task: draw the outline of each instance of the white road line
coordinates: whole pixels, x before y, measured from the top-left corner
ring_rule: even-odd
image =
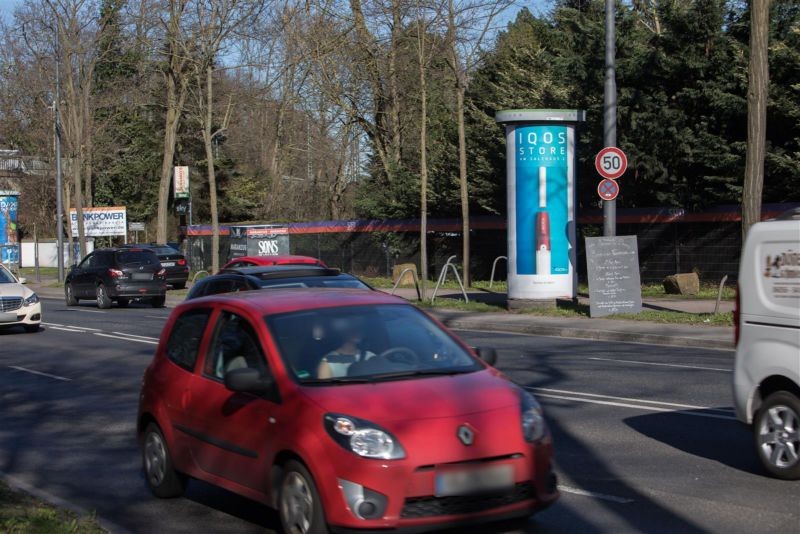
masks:
[[[42,322],[41,324],[45,326],[52,327],[60,327],[65,328],[80,329],[81,332],[92,331],[99,332],[103,330],[94,328],[79,326],[67,325],[56,323]]]
[[[579,392],[546,388],[526,387],[526,389],[536,392],[545,392],[572,395],[576,395],[584,397],[592,397],[610,399],[639,403],[652,404],[676,408],[695,409],[718,411],[723,411],[720,409],[716,409],[711,407],[673,403],[633,398],[621,397],[605,395]]]
[[[9,368],[24,372],[46,377],[51,378],[62,381],[72,381],[72,379],[60,376],[34,370],[18,366],[8,366]]]
[[[559,395],[545,394],[537,393],[538,397],[552,398],[601,405],[621,407],[665,413],[677,414],[737,421],[736,417],[718,414],[695,412],[684,410],[674,410],[666,408],[661,408],[653,406],[641,405],[599,400],[589,399]],[[715,410],[711,408],[703,408],[709,410]]]
[[[159,343],[156,341],[152,341],[145,339],[139,339],[130,337],[126,337],[115,335],[95,332],[94,335],[116,339],[131,341],[153,345],[157,345]]]
[[[696,366],[677,364],[672,364],[652,362],[635,361],[631,360],[617,359],[594,357],[588,357],[589,360],[603,361],[625,363],[632,364],[647,365],[671,367],[713,371],[728,372],[732,372],[731,369],[716,368],[700,366]]]
[[[158,341],[158,338],[155,338],[146,336],[142,336],[120,332],[112,332],[112,334],[134,338],[136,338],[148,340]]]
[[[96,310],[81,309],[79,308],[73,308],[72,311],[76,311],[80,312],[89,313],[104,314],[107,312]]]
[[[585,496],[608,501],[624,504],[633,503],[633,499],[624,498],[611,495],[593,492],[571,487],[559,485],[558,489],[562,492]]]
[[[81,333],[87,333],[87,331],[83,329],[78,328],[66,327],[60,327],[50,326],[49,328],[53,330]]]
[[[57,323],[41,322],[42,325],[49,326],[67,326]]]

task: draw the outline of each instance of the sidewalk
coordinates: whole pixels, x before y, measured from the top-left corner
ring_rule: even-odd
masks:
[[[573,338],[717,349],[733,349],[733,327],[701,326],[659,323],[644,321],[571,317],[549,317],[526,314],[497,312],[473,312],[443,309],[427,310],[450,328],[529,334]],[[715,300],[685,299],[643,299],[643,307],[651,309],[681,311],[691,313],[714,313]],[[31,279],[26,284],[43,298],[64,299],[63,288],[51,287],[55,280],[42,278],[40,284]],[[505,305],[506,294],[475,290],[467,292],[471,301]],[[463,299],[459,290],[443,289],[437,295],[437,299]],[[414,301],[417,297],[414,288],[397,288],[396,295]],[[169,290],[166,301],[167,307],[174,307],[184,300],[184,295],[175,295]],[[732,311],[733,303],[724,300],[720,305],[720,312]],[[580,297],[578,301],[588,305],[588,299]],[[390,289],[381,289],[388,294]]]

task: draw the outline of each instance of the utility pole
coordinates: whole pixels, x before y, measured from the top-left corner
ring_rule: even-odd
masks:
[[[62,180],[61,153],[61,147],[60,143],[61,133],[59,117],[60,81],[60,74],[59,39],[58,26],[56,26],[55,54],[56,80],[56,87],[53,105],[55,118],[54,123],[56,170],[56,190],[57,212],[56,216],[57,222],[56,226],[57,240],[57,254],[58,276],[59,282],[64,282],[63,232],[63,200],[62,195],[63,191]]]
[[[617,94],[615,76],[615,0],[605,0],[605,65],[604,88],[604,147],[616,147],[616,141]],[[603,236],[616,236],[616,200],[604,201],[603,200]]]

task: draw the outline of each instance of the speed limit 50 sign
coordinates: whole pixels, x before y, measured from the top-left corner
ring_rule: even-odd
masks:
[[[598,173],[604,178],[614,180],[623,175],[627,168],[627,158],[623,151],[616,147],[606,147],[597,153],[595,160],[595,166]]]

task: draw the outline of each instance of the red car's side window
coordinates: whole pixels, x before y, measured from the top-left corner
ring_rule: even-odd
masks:
[[[188,311],[177,318],[166,344],[166,354],[169,359],[190,372],[194,370],[200,344],[211,313],[211,309],[194,309]]]
[[[257,335],[253,327],[246,319],[232,312],[224,311],[220,315],[215,329],[215,333],[208,352],[204,366],[204,374],[212,379],[223,380],[226,372],[235,369],[247,367],[257,369],[264,375],[270,373]]]

